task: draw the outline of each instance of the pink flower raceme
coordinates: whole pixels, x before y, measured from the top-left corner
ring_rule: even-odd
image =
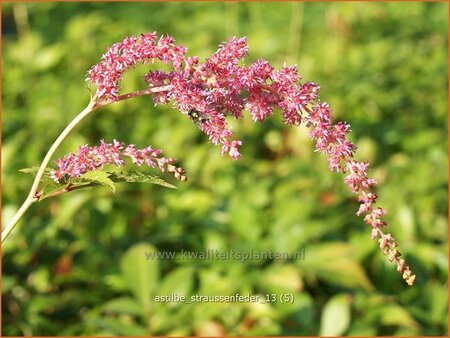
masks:
[[[122,142],[115,140],[111,143],[107,143],[101,139],[100,145],[91,147],[84,145],[78,148],[77,154],[71,153],[56,161],[58,169],[52,171],[52,175],[55,181],[59,182],[65,178],[76,178],[89,171],[100,169],[106,164],[114,165],[119,167],[125,165],[124,157],[129,157],[135,165],[141,166],[144,163],[153,168],[157,167],[163,172],[168,172],[173,174],[176,179],[184,181],[186,180],[185,172],[183,168],[173,166],[177,159],[164,157],[160,156],[163,150],[155,149],[150,146],[143,149],[136,149],[134,145],[126,145]]]
[[[332,113],[328,104],[319,100],[319,86],[313,82],[302,82],[296,66],[284,66],[276,71],[266,60],[258,60],[249,65],[245,65],[241,62],[248,53],[247,38],[232,38],[220,45],[218,50],[201,64],[198,57],[185,57],[186,48],[175,44],[175,40],[171,36],[161,37],[158,41],[155,32],[135,37],[129,37],[109,48],[102,58],[101,62],[90,69],[88,80],[98,86],[97,97],[99,101],[119,99],[119,83],[125,71],[140,63],[158,60],[172,65],[172,69],[166,72],[157,70],[148,72],[144,78],[151,89],[164,88],[153,95],[154,104],[165,104],[172,101],[177,108],[191,119],[208,137],[211,142],[222,147],[222,154],[227,153],[234,159],[239,158],[241,141],[232,139],[233,134],[226,120],[227,115],[241,119],[246,108],[255,122],[262,122],[276,110],[280,110],[285,123],[290,126],[297,126],[304,122],[311,130],[310,135],[315,141],[316,151],[325,154],[330,170],[343,173],[345,184],[357,195],[360,205],[357,215],[364,215],[364,220],[372,229],[372,239],[379,237],[380,248],[390,261],[395,261],[398,269],[409,286],[414,284],[415,278],[398,251],[397,244],[391,234],[384,234],[383,229],[387,224],[382,218],[386,212],[380,207],[374,208],[377,197],[373,190],[377,183],[375,179],[367,177],[369,163],[354,161],[356,146],[346,138],[350,131],[350,125],[344,122],[333,123]],[[80,172],[109,163],[121,165],[121,156],[131,156],[137,165],[147,161],[167,164],[151,149],[137,156],[134,147],[115,144],[105,146],[112,154],[99,156],[90,148],[80,148],[78,155],[69,155],[58,163],[60,170],[55,172],[56,180],[65,175],[78,176]]]

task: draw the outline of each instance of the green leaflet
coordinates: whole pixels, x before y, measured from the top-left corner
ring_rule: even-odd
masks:
[[[92,171],[88,172],[77,178],[72,178],[65,180],[62,182],[55,182],[52,177],[50,168],[46,168],[42,177],[40,187],[40,200],[53,196],[59,193],[63,193],[82,188],[97,186],[106,186],[115,194],[115,183],[127,182],[130,183],[145,183],[154,184],[174,189],[176,187],[158,176],[139,171],[111,172],[100,170]],[[38,170],[38,167],[32,167],[19,170],[20,172],[27,173],[36,174]]]
[[[116,189],[114,182],[109,178],[110,174],[110,173],[104,171],[98,170],[94,171],[87,172],[76,179],[73,179],[75,182],[78,181],[82,183],[90,183],[94,185],[101,185],[106,186],[111,189],[111,190],[114,194]]]
[[[26,173],[30,173],[34,174],[38,172],[39,168],[34,166],[29,168],[19,169],[20,172]],[[49,168],[45,168],[43,177],[47,177],[51,178],[51,169]]]
[[[160,177],[158,176],[139,171],[129,171],[125,172],[112,172],[109,177],[112,181],[117,183],[121,182],[138,183],[146,183],[159,185],[170,188],[176,189],[177,187],[169,183]]]
[[[44,173],[41,179],[40,188],[41,195],[40,200],[44,199],[59,191],[67,188],[69,184],[67,183],[59,183],[54,181],[51,175],[51,168],[45,168]],[[39,167],[33,167],[29,168],[20,169],[19,171],[24,173],[37,174]]]

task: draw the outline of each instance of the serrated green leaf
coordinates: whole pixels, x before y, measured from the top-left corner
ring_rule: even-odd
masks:
[[[41,181],[42,184],[51,186],[53,188],[60,187],[60,188],[65,186],[67,184],[63,184],[55,182],[51,174],[52,169],[50,168],[45,168],[44,171]],[[37,174],[37,173],[39,169],[38,167],[32,167],[28,168],[20,169],[19,171],[23,173]]]
[[[42,179],[41,182],[41,187],[40,191],[41,195],[39,199],[40,200],[42,200],[49,197],[54,193],[61,190],[68,188],[68,184],[59,184],[52,180]]]
[[[99,170],[95,170],[95,171],[86,172],[86,173],[82,175],[78,178],[73,180],[73,182],[77,183],[78,182],[86,182],[105,186],[109,187],[115,194],[115,185],[113,181],[109,178],[110,174],[110,173],[103,171]]]
[[[129,171],[127,172],[111,172],[109,178],[114,182],[142,183],[146,183],[159,185],[170,188],[176,189],[177,187],[169,183],[158,176],[139,171]]]
[[[61,183],[55,182],[51,175],[52,169],[48,168],[44,168],[44,173],[41,179],[40,185],[41,187],[39,191],[40,193],[40,201],[48,197],[54,193],[63,189],[67,188],[69,184],[67,182]],[[31,167],[29,168],[20,169],[19,171],[23,173],[37,174],[39,167]]]
[[[39,171],[39,167],[34,166],[34,167],[19,169],[19,172],[26,173],[36,174]],[[52,169],[47,167],[44,170],[43,178],[49,178],[53,180],[51,174]]]
[[[142,183],[155,184],[169,188],[176,189],[177,187],[169,183],[160,177],[158,176],[139,171],[117,172],[111,172],[99,170],[91,171],[84,174],[77,178],[70,178],[61,183],[54,181],[51,174],[52,168],[45,168],[41,181],[41,191],[40,201],[51,196],[56,192],[68,188],[74,190],[79,188],[88,187],[99,185],[107,186],[109,188],[115,193],[115,183],[127,182],[128,183]],[[40,168],[37,167],[31,167],[18,170],[21,172],[26,173],[36,174]]]

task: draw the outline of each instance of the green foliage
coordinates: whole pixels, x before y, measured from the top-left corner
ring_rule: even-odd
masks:
[[[159,185],[164,187],[176,189],[177,187],[167,182],[163,179],[158,176],[149,174],[144,172],[133,170],[134,171],[122,172],[110,172],[112,173],[107,172],[107,177],[114,183],[124,182],[129,183],[143,183],[154,184]]]
[[[326,304],[322,313],[320,331],[320,336],[342,336],[348,328],[351,319],[350,296],[343,294],[339,294],[332,297]]]
[[[115,183],[125,182],[128,183],[145,183],[154,184],[170,188],[177,188],[158,176],[139,171],[115,172],[110,172],[102,170],[98,170],[87,172],[79,177],[75,178],[69,178],[65,179],[60,182],[55,182],[52,177],[50,168],[45,168],[44,174],[41,180],[39,192],[39,200],[43,200],[47,198],[52,197],[56,194],[64,193],[83,188],[88,188],[98,186],[107,186],[114,194],[116,190]],[[19,172],[36,174],[39,168],[37,167],[32,167],[30,168],[20,169]]]
[[[129,288],[145,308],[148,308],[148,303],[152,294],[152,290],[157,282],[159,273],[157,263],[154,261],[147,262],[142,259],[145,255],[145,254],[155,250],[151,245],[141,244],[142,245],[136,244],[121,258],[121,270]]]
[[[7,222],[27,196],[33,179],[17,170],[39,165],[52,142],[72,118],[85,107],[90,97],[85,82],[86,71],[98,61],[107,47],[126,36],[154,30],[161,34],[169,33],[189,48],[188,54],[207,58],[228,35],[249,36],[250,60],[267,59],[276,67],[296,63],[304,79],[321,84],[321,98],[333,107],[337,120],[346,120],[352,127],[351,139],[358,145],[358,159],[371,161],[371,174],[379,181],[379,202],[387,211],[391,230],[417,277],[417,285],[408,289],[392,264],[386,262],[366,225],[355,214],[358,205],[342,182],[342,177],[329,171],[323,157],[315,154],[306,128],[286,128],[278,115],[258,125],[247,118],[232,125],[243,142],[243,157],[235,162],[221,156],[218,148],[209,143],[192,123],[169,105],[154,107],[150,97],[140,97],[100,109],[80,124],[61,145],[55,159],[83,145],[116,138],[140,146],[151,145],[178,159],[191,179],[176,189],[162,189],[152,184],[116,184],[125,181],[171,185],[151,172],[106,172],[90,174],[70,184],[115,186],[116,195],[107,189],[82,189],[43,200],[30,208],[2,248],[2,334],[7,335],[141,335],[231,335],[345,335],[436,336],[448,335],[448,248],[447,47],[448,3],[265,3],[261,2],[223,3],[90,3],[86,2],[2,3],[3,50],[2,61],[2,219]],[[293,303],[155,302],[155,295],[172,294],[186,295],[259,295],[293,295]],[[212,260],[182,259],[182,253],[209,250],[296,252],[305,249],[305,259]],[[143,88],[145,65],[126,75],[122,90],[126,92]],[[48,195],[68,185],[55,183],[47,173],[42,187]],[[176,252],[176,259],[146,259],[145,252]]]
[[[115,186],[113,181],[109,178],[109,174],[104,171],[98,170],[94,170],[96,171],[87,172],[79,177],[77,181],[79,181],[81,185],[85,183],[89,185],[100,185],[108,187],[114,194],[115,192]]]

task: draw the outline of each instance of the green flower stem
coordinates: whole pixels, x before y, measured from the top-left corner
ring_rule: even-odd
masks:
[[[30,199],[38,199],[37,190],[45,170],[52,156],[62,142],[65,138],[76,125],[93,110],[96,103],[96,99],[94,95],[89,103],[87,107],[72,120],[58,137],[52,145],[41,164],[37,173],[28,197]]]
[[[74,118],[66,127],[54,142],[48,151],[40,166],[28,196],[27,198],[17,212],[2,231],[1,238],[1,242],[3,243],[18,222],[31,205],[40,200],[40,194],[38,190],[39,185],[45,170],[51,158],[61,143],[78,123],[93,111],[100,108],[115,102],[121,101],[139,96],[148,95],[152,93],[167,91],[171,88],[170,84],[166,86],[156,87],[125,94],[118,97],[117,101],[102,101],[98,102],[96,94],[92,97],[87,107]]]
[[[1,239],[2,244],[3,242],[7,237],[12,230],[23,215],[28,209],[36,200],[34,199],[27,198],[17,212],[13,217],[8,223],[6,227],[2,230]]]
[[[45,170],[51,158],[59,146],[65,138],[76,125],[85,117],[92,111],[96,103],[96,96],[91,98],[91,99],[87,107],[74,118],[66,127],[51,146],[46,155],[39,168],[28,196],[27,198],[18,211],[10,221],[2,232],[1,240],[3,244],[3,242],[7,237],[20,219],[29,207],[34,203],[39,200],[39,195],[37,191],[41,180]]]

